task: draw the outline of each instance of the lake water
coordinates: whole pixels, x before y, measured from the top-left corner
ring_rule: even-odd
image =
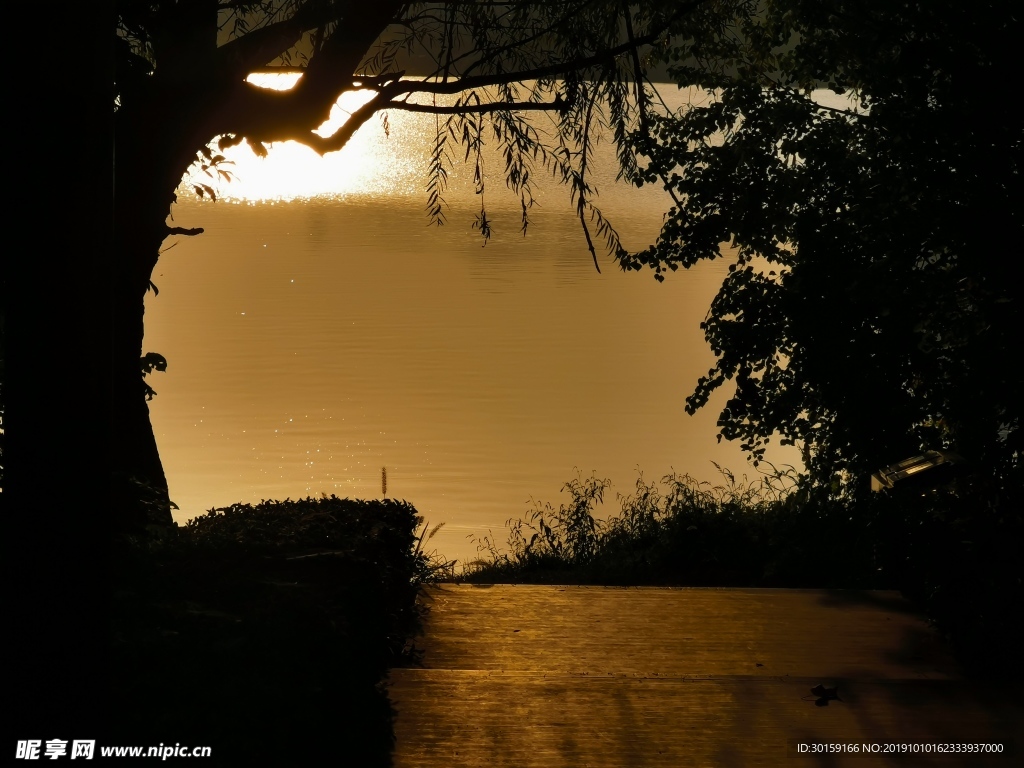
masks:
[[[565,189],[549,181],[540,186],[527,237],[520,234],[518,204],[493,177],[485,196],[495,235],[485,248],[471,223],[480,199],[471,192],[471,169],[454,169],[447,225],[431,227],[425,213],[424,178],[433,117],[391,114],[389,138],[377,122],[363,128],[344,151],[323,160],[294,146],[275,147],[265,162],[236,150],[238,181],[219,187],[224,198],[215,203],[184,200],[174,208],[174,224],[207,228],[199,238],[180,238],[161,258],[147,302],[145,349],[167,356],[168,370],[151,376],[153,421],[179,523],[217,505],[323,494],[379,499],[382,467],[387,467],[387,496],[411,501],[430,524],[446,523],[431,545],[450,558],[471,559],[476,551],[470,538],[491,532],[503,543],[505,520],[527,514],[534,499],[559,503],[561,486],[579,470],[613,480],[605,510],[618,510],[615,493],[630,493],[640,470],[651,480],[674,470],[715,482],[713,462],[756,477],[737,445],[717,443],[715,422],[726,392],[692,418],[684,412],[684,399],[714,361],[698,327],[729,265],[725,258],[656,282],[649,272],[623,273],[604,255],[597,274]],[[631,247],[642,247],[656,235],[667,203],[660,192],[613,183],[614,163],[607,146],[597,183],[602,207]],[[797,462],[796,451],[777,449],[768,457],[781,464]],[[493,156],[484,168],[501,169]]]

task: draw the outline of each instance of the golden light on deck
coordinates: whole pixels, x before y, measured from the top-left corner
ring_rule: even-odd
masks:
[[[210,184],[219,198],[237,201],[288,200],[327,196],[341,196],[401,192],[407,185],[411,193],[419,190],[422,167],[409,168],[395,162],[403,154],[396,151],[396,136],[387,137],[379,118],[374,116],[359,130],[342,150],[321,156],[311,148],[295,141],[278,142],[266,145],[268,156],[261,158],[244,142],[221,151],[216,148],[216,140],[211,143],[211,150],[224,156],[231,163],[223,166],[234,178],[229,183],[217,178],[216,183],[196,168],[182,182],[189,190],[196,184]],[[315,132],[324,137],[333,135],[346,121],[350,114],[372,98],[374,91],[361,89],[345,92],[334,105],[327,121]],[[249,75],[248,82],[263,88],[288,91],[300,80],[301,73],[261,74]],[[408,178],[409,184],[401,184],[401,178]]]

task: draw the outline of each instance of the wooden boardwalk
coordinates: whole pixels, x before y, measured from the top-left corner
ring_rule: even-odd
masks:
[[[420,642],[423,667],[392,670],[388,689],[397,714],[394,768],[505,766],[548,768],[624,768],[665,766],[1012,765],[1024,757],[1020,752],[991,758],[940,756],[863,759],[826,755],[799,758],[798,742],[822,744],[1000,742],[1010,751],[1024,729],[1024,712],[1017,698],[962,680],[943,645],[897,593],[784,590],[441,585],[424,595],[431,611]],[[837,686],[839,699],[813,695],[811,688]]]

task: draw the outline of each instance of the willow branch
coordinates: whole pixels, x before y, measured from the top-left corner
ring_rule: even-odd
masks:
[[[580,174],[580,183],[578,212],[585,238],[597,272],[601,273],[595,248],[585,219],[584,212],[587,206],[587,202],[584,198],[585,182],[585,175],[587,167],[589,144],[589,131],[596,94],[591,93],[588,103],[583,128]]]
[[[354,74],[365,52],[403,4],[393,2],[362,6],[346,19],[347,24],[333,35],[324,49],[319,52],[291,91],[268,91],[243,82],[223,104],[214,133],[242,135],[264,142],[294,140],[309,146],[320,154],[341,149],[358,128],[376,111],[387,108],[443,114],[508,110],[558,110],[556,105],[531,106],[527,104],[494,106],[482,105],[475,109],[466,105],[456,108],[412,104],[400,98],[414,94],[453,95],[469,90],[528,80],[539,80],[606,65],[616,58],[657,40],[660,33],[647,34],[591,55],[563,62],[509,72],[470,76],[446,82],[368,79]],[[372,83],[379,91],[367,104],[354,111],[343,127],[331,137],[321,137],[313,131],[326,121],[338,96],[356,83]],[[687,8],[700,4],[693,1]]]
[[[566,108],[563,102],[547,102],[543,103],[529,102],[492,102],[472,105],[468,104],[452,106],[444,106],[414,103],[402,101],[393,101],[387,105],[387,109],[434,114],[482,114],[500,111],[562,111]]]
[[[453,95],[464,91],[512,82],[537,79],[605,64],[611,59],[630,51],[630,44],[624,44],[592,56],[561,63],[514,72],[473,76],[447,82],[396,80],[383,85],[376,96],[364,106],[354,111],[348,121],[334,136],[325,139],[312,132],[329,118],[330,112],[340,93],[346,90],[341,83],[367,82],[370,78],[362,78],[351,74],[354,64],[344,76],[320,68],[315,82],[310,79],[311,71],[290,91],[271,91],[243,82],[235,92],[233,100],[223,105],[223,112],[215,133],[242,135],[265,142],[296,140],[322,153],[341,149],[357,128],[376,111],[385,108],[403,108],[409,102],[395,101],[400,97],[420,93],[439,95]],[[637,45],[655,37],[647,36],[637,40]],[[542,109],[558,109],[546,106]]]
[[[514,49],[536,41],[545,35],[550,33],[552,29],[567,21],[589,3],[585,2],[581,4],[571,3],[566,14],[547,28],[527,37],[488,52],[488,59],[479,59],[467,66],[463,74],[467,75],[474,70],[495,57]],[[471,56],[473,52],[468,52],[456,57],[453,63],[457,63],[462,59]]]
[[[636,43],[628,2],[623,1],[623,6],[627,38],[632,47],[631,53],[633,62],[635,95],[638,105],[640,129],[645,138],[649,137],[649,127],[647,122],[646,105],[646,96],[643,83],[644,75],[639,56],[639,52]]]
[[[447,82],[421,82],[403,81],[396,85],[394,94],[418,92],[438,94],[452,94],[471,89],[527,80],[538,80],[606,64],[610,60],[629,52],[634,43],[625,43],[590,56],[565,62],[511,72],[469,76]],[[635,45],[651,44],[659,37],[651,33],[636,39]]]

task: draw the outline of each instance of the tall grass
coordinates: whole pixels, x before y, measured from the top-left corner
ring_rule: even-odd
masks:
[[[477,538],[478,559],[466,566],[461,576],[468,581],[556,581],[569,577],[580,583],[730,585],[842,585],[873,586],[878,582],[870,568],[835,568],[839,553],[806,559],[799,555],[818,545],[825,552],[835,548],[835,537],[842,537],[845,549],[859,538],[841,500],[812,499],[793,470],[773,470],[751,481],[716,465],[722,480],[717,484],[696,480],[689,475],[672,473],[655,482],[647,482],[641,472],[631,493],[617,495],[619,513],[602,516],[598,510],[612,484],[606,479],[578,475],[561,488],[569,501],[558,506],[537,502],[524,519],[509,520],[506,548],[497,547],[492,535]],[[831,558],[831,565],[820,558]]]
[[[457,578],[472,582],[896,589],[917,603],[953,643],[962,660],[975,672],[1020,678],[1016,657],[1024,643],[1024,539],[1022,483],[971,473],[939,488],[910,486],[879,494],[812,484],[792,470],[767,472],[752,480],[719,467],[721,480],[713,485],[676,472],[650,483],[640,474],[631,493],[617,495],[619,512],[602,516],[600,508],[612,484],[606,479],[578,475],[561,489],[568,499],[559,505],[536,503],[524,519],[508,521],[506,546],[498,547],[492,534],[476,540],[479,558],[466,566]]]

